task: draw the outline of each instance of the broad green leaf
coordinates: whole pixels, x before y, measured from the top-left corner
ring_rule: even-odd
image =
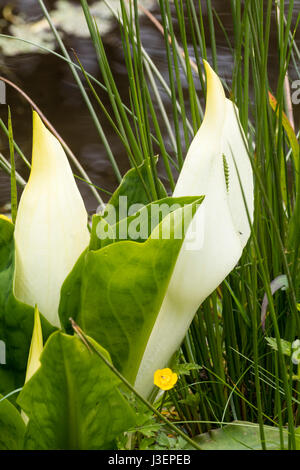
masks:
[[[204,197],[200,198],[197,196],[186,196],[184,197],[167,197],[154,202],[143,207],[132,215],[123,219],[114,225],[112,229],[117,241],[122,240],[122,237],[134,241],[143,242],[150,236],[152,231],[157,227],[167,215],[184,206],[195,202],[200,205]]]
[[[14,243],[13,239],[14,225],[7,220],[0,218],[0,340],[4,342],[6,350],[6,364],[0,366],[0,392],[5,394],[16,388],[23,386],[33,328],[34,308],[17,301],[13,294],[14,254]],[[44,318],[41,318],[44,338],[45,340],[54,329]]]
[[[67,279],[62,289],[60,309],[60,316],[62,324],[67,325],[68,319],[75,316],[77,321],[87,334],[91,336],[108,350],[116,367],[133,383],[150,335],[164,298],[173,269],[184,238],[175,238],[184,223],[186,229],[198,205],[202,202],[203,198],[194,198],[194,202],[176,210],[163,219],[162,223],[155,228],[150,237],[143,243],[138,243],[126,240],[111,244],[99,250],[86,253],[84,267],[76,265],[73,271]],[[78,283],[81,268],[81,279],[80,304],[69,301]],[[163,238],[162,234],[166,226],[171,227],[170,237]],[[75,294],[79,302],[79,293]]]
[[[117,219],[118,214],[114,207],[110,205],[111,213],[107,216],[93,215],[92,226],[91,240],[89,249],[95,251],[114,242],[122,240],[130,240],[140,242],[144,242],[150,235],[156,226],[161,223],[164,217],[168,214],[176,210],[185,205],[190,204],[196,201],[199,203],[199,196],[190,196],[176,198],[168,197],[155,201],[145,206],[141,204],[140,207],[135,207],[134,214],[129,214],[127,217],[120,220]]]
[[[89,250],[97,250],[101,248],[107,244],[107,239],[113,241],[114,235],[113,230],[111,226],[103,216],[96,214],[94,214],[92,218],[92,225],[90,242],[89,246]],[[105,233],[105,238],[100,238],[98,235],[100,229],[102,233]]]
[[[121,382],[97,355],[92,353],[77,336],[69,336],[60,332],[56,332],[51,336],[46,344],[41,357],[41,367],[24,387],[18,399],[18,403],[29,418],[28,424],[25,436],[25,449],[52,449],[93,450],[105,448],[111,448],[113,442],[117,435],[131,427],[135,421],[134,415],[129,405],[119,390]],[[93,341],[94,346],[110,360],[108,353],[101,347]]]
[[[25,425],[23,419],[18,411],[8,400],[4,398],[0,394],[0,450],[21,450],[23,447],[23,442],[25,431]]]
[[[195,203],[200,204],[204,197],[184,197],[176,198],[168,197],[149,204],[133,215],[121,220],[120,222],[112,226],[100,215],[93,215],[91,239],[89,250],[96,251],[110,244],[114,241],[120,241],[120,234],[126,234],[127,239],[132,241],[130,228],[132,223],[136,224],[140,220],[144,220],[143,229],[143,234],[146,239],[150,236],[152,230],[156,228],[157,224],[161,223],[166,214],[172,212],[185,205]],[[77,319],[78,313],[80,311],[82,275],[88,252],[87,249],[79,258],[73,269],[62,286],[59,310],[60,319],[61,323],[67,332],[72,333],[72,328],[68,318]],[[144,242],[145,238],[137,238],[133,241],[140,242]],[[108,235],[108,238],[99,238],[100,233]],[[115,240],[111,237],[116,237]]]
[[[235,421],[221,428],[215,429],[209,433],[201,434],[193,439],[200,445],[203,450],[260,450],[262,449],[260,437],[259,425],[254,423],[239,421]],[[273,450],[280,449],[280,433],[278,428],[265,425],[264,428],[266,446],[267,450]],[[285,449],[287,449],[288,439],[288,433],[285,429],[283,432]]]
[[[150,201],[145,188],[149,186],[147,177],[146,162],[137,167],[137,169],[135,168],[130,169],[124,176],[120,184],[107,204],[113,205],[116,209],[117,213],[117,220],[127,217],[127,214],[122,213],[122,209],[120,212],[120,201],[122,196],[127,198],[127,202],[128,208],[134,204],[140,204],[147,205],[152,201]],[[158,193],[159,199],[163,198],[167,196],[166,190],[159,179],[159,184]]]

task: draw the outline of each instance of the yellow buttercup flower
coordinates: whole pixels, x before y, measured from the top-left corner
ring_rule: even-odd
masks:
[[[154,384],[163,390],[169,390],[174,387],[178,379],[178,378],[177,374],[173,372],[170,368],[166,368],[164,369],[159,369],[155,371],[154,376]]]

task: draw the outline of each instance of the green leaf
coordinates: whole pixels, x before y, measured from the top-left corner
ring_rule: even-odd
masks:
[[[107,244],[107,240],[113,241],[114,236],[114,232],[111,226],[103,216],[96,214],[94,214],[92,218],[92,225],[90,242],[89,246],[89,250],[93,250],[95,251],[101,248]],[[99,231],[105,235],[105,237],[98,237]]]
[[[150,236],[152,231],[157,227],[167,215],[178,209],[195,202],[200,203],[202,198],[191,196],[186,196],[177,198],[169,197],[161,199],[144,206],[139,207],[133,214],[119,220],[116,219],[116,213],[114,207],[110,216],[111,224],[109,224],[107,220],[101,216],[97,215],[93,217],[92,231],[90,249],[95,251],[114,242],[124,240],[130,240],[138,242],[144,242]]]
[[[181,363],[174,365],[172,368],[173,372],[176,372],[178,376],[179,375],[190,375],[190,371],[194,370],[198,370],[201,369],[201,366],[191,363],[184,363],[180,364]]]
[[[127,214],[122,214],[122,209],[120,212],[120,201],[122,201],[119,196],[127,197],[127,202],[128,208],[134,204],[141,204],[146,205],[150,203],[150,201],[145,189],[145,184],[147,188],[148,183],[148,179],[146,166],[146,162],[142,163],[139,167],[130,169],[124,176],[119,186],[116,190],[111,198],[108,203],[109,204],[115,207],[117,214],[117,220],[127,217]],[[167,195],[166,191],[161,181],[159,180],[159,189],[158,187],[159,195],[159,199],[166,197]]]
[[[150,446],[154,444],[155,443],[155,439],[153,438],[143,438],[139,445],[139,450],[148,450]]]
[[[187,394],[185,398],[178,401],[181,403],[185,404],[190,407],[193,408],[197,408],[201,400],[200,394],[197,392],[194,394]]]
[[[137,213],[121,221],[113,226],[109,225],[102,216],[98,215],[93,216],[91,239],[89,250],[96,251],[115,241],[121,241],[119,237],[122,232],[126,233],[126,237],[131,240],[129,227],[132,222],[134,223],[139,218],[146,222],[143,228],[146,238],[150,237],[151,229],[156,228],[156,224],[161,223],[166,213],[170,213],[185,205],[195,203],[199,203],[204,199],[197,197],[187,197],[175,198],[169,197],[154,202],[146,206]],[[61,296],[59,310],[59,314],[61,322],[66,332],[72,333],[72,327],[69,321],[70,317],[77,320],[78,315],[80,310],[82,277],[88,251],[86,249],[79,258],[69,275],[64,282],[61,291]],[[164,210],[154,218],[155,209],[152,209],[156,206]],[[99,239],[100,232],[109,234],[108,238]],[[138,238],[133,241],[139,242],[143,242],[146,240]],[[111,237],[116,237],[115,240]]]
[[[150,236],[152,231],[160,224],[167,215],[187,205],[195,203],[200,204],[204,198],[190,196],[176,198],[172,197],[167,197],[151,203],[141,208],[132,215],[128,216],[125,220],[125,217],[110,228],[115,236],[115,241],[118,241],[126,239],[138,242],[143,242]],[[105,243],[104,239],[102,246],[109,243]]]
[[[154,436],[157,431],[161,428],[161,424],[153,422],[153,420],[149,420],[147,424],[147,422],[143,425],[142,426],[137,428],[136,430],[145,436],[148,437]]]
[[[290,356],[291,354],[291,344],[290,342],[283,339],[280,340],[281,344],[282,352],[284,355]],[[278,348],[276,338],[268,337],[265,338],[270,347],[275,350],[278,351]]]
[[[194,440],[200,445],[203,450],[261,450],[262,448],[260,438],[259,424],[257,424],[244,421],[235,421],[221,428],[209,432],[195,437]],[[273,450],[280,449],[280,433],[278,428],[264,425],[264,429],[266,446],[267,450]],[[288,443],[288,433],[285,429],[283,432],[285,449],[287,449]]]
[[[14,243],[13,239],[14,225],[7,220],[0,218],[0,340],[4,342],[6,350],[6,364],[0,366],[0,392],[4,394],[23,385],[25,374],[33,327],[34,310],[32,307],[17,301],[13,294],[14,256]],[[41,318],[44,338],[44,341],[54,329],[44,318]]]
[[[60,332],[56,332],[51,336],[46,344],[41,357],[41,367],[24,387],[18,399],[18,403],[29,418],[25,439],[25,449],[71,449],[92,450],[112,447],[112,443],[118,434],[130,428],[135,422],[134,414],[119,390],[121,382],[97,355],[90,352],[80,339],[76,336],[69,336]],[[91,339],[98,350],[110,360],[108,353]]]
[[[23,443],[26,426],[19,412],[8,400],[4,398],[0,394],[0,450],[21,450],[23,447]]]
[[[186,231],[188,225],[187,220],[191,220],[198,205],[202,202],[203,198],[193,198],[193,204],[188,197],[188,204],[169,214],[155,230],[157,238],[153,234],[143,243],[138,243],[126,240],[111,244],[97,251],[91,251],[86,254],[84,267],[81,266],[81,283],[80,306],[78,302],[72,310],[73,303],[69,301],[75,288],[68,277],[62,289],[60,307],[59,311],[62,324],[67,326],[69,317],[75,317],[77,322],[87,334],[91,336],[108,350],[115,365],[129,381],[134,382],[145,348],[165,295],[184,237],[176,238],[183,225]],[[74,279],[78,279],[80,267],[76,266],[70,276]],[[162,237],[163,230],[167,226],[171,227],[170,236],[166,238]]]

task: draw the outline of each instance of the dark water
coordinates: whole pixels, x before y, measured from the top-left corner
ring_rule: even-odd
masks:
[[[50,54],[37,54],[33,53],[7,57],[0,53],[0,73],[19,85],[37,104],[71,148],[86,170],[93,183],[112,191],[116,186],[117,182],[103,146],[72,76],[67,64]],[[30,158],[32,125],[30,107],[16,91],[7,87],[7,101],[12,108],[14,133],[16,140],[26,155]],[[128,79],[124,63],[118,26],[116,24],[104,37],[104,44],[120,93],[127,102]],[[161,35],[147,18],[141,16],[141,31],[142,41],[147,51],[163,75],[167,78],[167,63],[164,51],[164,41]],[[96,77],[100,79],[93,47],[89,39],[72,36],[64,36],[66,46],[74,48],[86,69]],[[233,64],[231,55],[222,31],[216,21],[215,25],[219,64],[219,74],[230,84]],[[0,9],[8,3],[14,6],[13,13],[23,12],[29,22],[37,21],[43,17],[37,0],[0,0]],[[99,112],[99,117],[122,173],[128,169],[128,161],[121,144],[103,115]],[[233,30],[232,19],[228,1],[215,0],[212,3],[225,27],[230,39],[233,38]],[[271,86],[276,84],[277,62],[277,48],[276,27],[272,31],[269,63]],[[9,179],[0,169],[0,207],[10,200]],[[90,212],[94,211],[98,204],[86,184],[79,182],[80,190],[85,200],[87,208]],[[17,169],[26,178],[28,173],[21,160],[17,158]],[[1,152],[7,155],[8,146],[5,138],[0,137]],[[206,15],[206,2],[202,0],[204,16],[204,25],[207,25],[207,40],[209,45],[208,23]],[[300,10],[300,0],[295,2],[294,23]],[[299,104],[295,109],[296,123],[299,127]],[[172,121],[170,104],[165,96],[166,108]],[[160,15],[158,7],[154,7],[151,11],[159,19]],[[294,70],[291,67],[290,76],[292,80],[297,78]],[[52,8],[55,2],[48,0],[46,4],[48,8]],[[106,94],[101,94],[102,101],[108,104]],[[200,84],[196,87],[201,96]],[[296,40],[300,48],[299,34]],[[104,200],[108,198],[102,194]]]

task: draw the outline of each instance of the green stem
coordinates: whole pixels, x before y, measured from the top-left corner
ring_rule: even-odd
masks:
[[[200,446],[176,426],[166,418],[146,399],[138,392],[136,390],[120,372],[116,369],[112,363],[107,360],[101,352],[96,349],[85,334],[74,321],[71,317],[70,321],[74,330],[79,337],[88,348],[98,355],[107,366],[124,384],[140,401],[144,404],[161,420],[173,431],[180,435],[184,439],[197,450],[203,450]]]

